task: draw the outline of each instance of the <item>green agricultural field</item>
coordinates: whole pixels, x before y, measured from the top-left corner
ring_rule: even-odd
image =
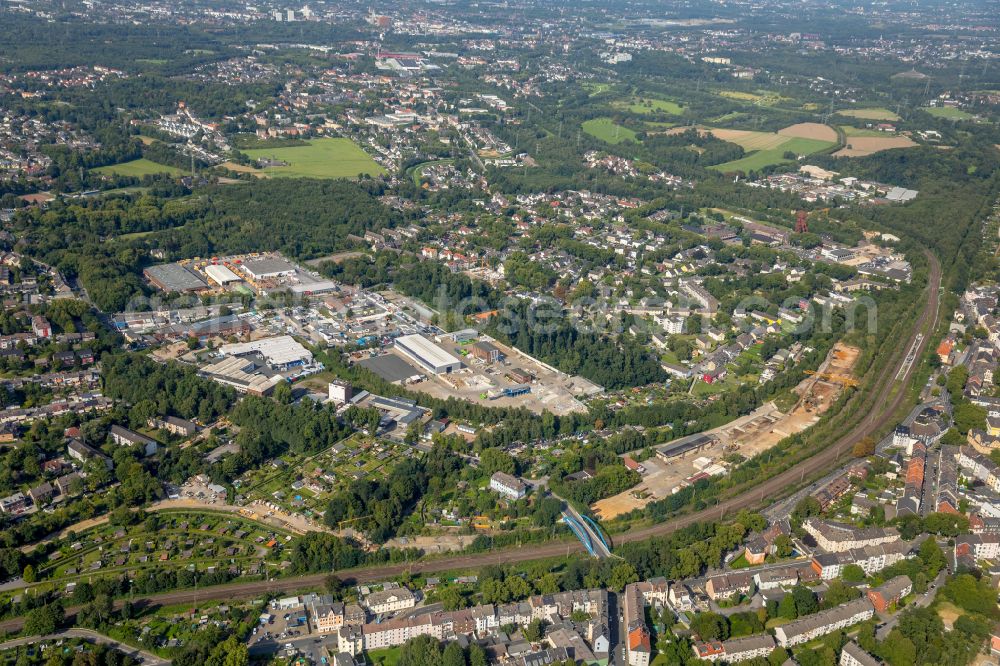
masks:
[[[950,107],[925,107],[923,110],[934,117],[943,118],[951,120],[967,120],[973,118],[973,115],[961,109]]]
[[[151,175],[164,173],[172,175],[180,175],[184,173],[182,170],[175,167],[159,164],[145,158],[142,158],[131,161],[97,168],[90,170],[94,173],[101,175],[115,175],[133,177],[142,177],[147,175]]]
[[[852,109],[845,109],[836,111],[837,114],[844,116],[868,120],[895,121],[901,119],[897,114],[888,109],[880,107],[874,108]]]
[[[271,167],[260,170],[262,175],[280,177],[329,178],[353,178],[362,173],[370,175],[382,174],[386,171],[351,140],[346,138],[321,138],[309,140],[308,145],[277,148],[249,149],[243,152],[253,159],[269,159],[284,162],[288,165]]]
[[[886,136],[886,132],[881,132],[877,130],[864,129],[846,125],[839,126],[847,137],[882,137]]]
[[[631,112],[640,114],[663,113],[667,113],[673,115],[681,115],[683,112],[683,107],[677,103],[672,101],[655,98],[650,98],[636,97],[628,103],[627,107]]]
[[[712,166],[711,169],[724,172],[730,172],[741,171],[746,172],[755,171],[767,166],[789,162],[784,155],[788,151],[792,152],[798,155],[807,155],[822,151],[834,145],[832,142],[796,137],[791,137],[775,146],[753,152],[740,159]]]
[[[617,144],[627,140],[637,141],[635,132],[625,127],[616,124],[609,118],[595,118],[584,122],[581,127],[586,133],[596,138],[611,144]]]

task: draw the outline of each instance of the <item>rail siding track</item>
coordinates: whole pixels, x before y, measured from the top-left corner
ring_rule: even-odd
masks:
[[[886,426],[906,399],[905,385],[919,364],[906,362],[911,353],[917,359],[924,353],[939,316],[941,277],[941,264],[930,252],[926,252],[930,267],[926,303],[914,325],[909,339],[901,345],[879,375],[870,412],[846,434],[814,455],[757,486],[708,508],[657,524],[616,535],[617,543],[633,542],[666,535],[695,523],[719,519],[730,513],[758,505],[762,498],[777,498],[785,491],[796,486],[805,478],[828,470],[860,440]],[[517,563],[558,557],[584,551],[582,544],[575,540],[526,545],[494,552],[459,555],[420,562],[391,564],[336,572],[347,583],[363,583],[381,580],[406,573],[432,573],[481,567],[495,563]],[[168,592],[129,599],[137,607],[204,603],[226,600],[252,599],[266,595],[321,588],[329,574],[323,573],[272,580],[231,583],[202,589]],[[22,617],[0,622],[0,631],[19,631],[23,624]],[[79,608],[69,608],[66,615],[73,615]],[[120,607],[125,601],[119,600],[115,607]]]

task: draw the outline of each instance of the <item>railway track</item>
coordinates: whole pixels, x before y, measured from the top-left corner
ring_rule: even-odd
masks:
[[[905,344],[901,344],[880,373],[875,385],[872,407],[868,414],[831,445],[763,483],[709,508],[660,523],[616,535],[615,542],[633,542],[666,535],[694,523],[719,519],[730,513],[758,505],[765,498],[778,498],[783,492],[796,487],[806,478],[827,471],[860,440],[888,425],[906,399],[906,387],[918,365],[914,360],[924,353],[939,315],[941,279],[941,264],[931,253],[926,252],[930,266],[926,303]],[[363,583],[383,580],[405,573],[430,573],[475,568],[497,563],[516,563],[549,558],[584,551],[581,542],[574,540],[527,545],[493,552],[457,555],[433,560],[368,567],[339,573],[346,583]],[[327,574],[311,574],[275,580],[230,583],[209,588],[161,593],[130,599],[137,607],[253,599],[261,596],[323,587]],[[0,631],[19,631],[24,622],[21,617],[0,622]],[[69,608],[66,615],[73,615],[79,608]]]

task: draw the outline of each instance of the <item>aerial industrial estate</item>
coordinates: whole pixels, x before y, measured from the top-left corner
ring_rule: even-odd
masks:
[[[9,0],[0,4],[0,299],[0,662],[71,665],[669,666],[708,663],[759,666],[982,666],[1000,663],[1000,20],[996,3],[640,2],[262,3]]]

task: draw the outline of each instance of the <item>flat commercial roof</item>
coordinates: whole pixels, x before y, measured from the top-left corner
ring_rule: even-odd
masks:
[[[461,365],[461,361],[451,354],[445,351],[419,334],[413,334],[396,338],[395,345],[412,354],[428,365],[434,368],[453,365]]]
[[[223,285],[233,282],[237,282],[241,280],[234,272],[224,265],[209,265],[204,269],[209,278],[218,284]]]
[[[422,372],[394,354],[388,354],[384,355],[365,359],[359,362],[359,365],[368,369],[387,381],[394,383],[400,382],[416,375],[420,375]]]
[[[265,259],[251,260],[247,261],[242,264],[243,268],[255,278],[261,278],[294,272],[295,266],[286,260],[279,258],[263,258]]]
[[[299,294],[319,294],[337,290],[341,284],[332,280],[323,280],[315,282],[304,283],[293,285],[288,288],[292,293]]]
[[[289,335],[266,338],[250,342],[223,345],[219,349],[223,354],[235,356],[251,353],[259,353],[271,365],[282,365],[300,361],[305,362],[313,360],[311,352]]]
[[[208,286],[206,282],[189,269],[176,263],[172,263],[147,267],[143,272],[150,280],[155,282],[162,289],[166,291],[176,291],[180,292],[204,289]]]
[[[671,457],[679,455],[708,444],[717,440],[715,436],[702,433],[692,435],[680,438],[656,448],[657,453],[665,457]]]

